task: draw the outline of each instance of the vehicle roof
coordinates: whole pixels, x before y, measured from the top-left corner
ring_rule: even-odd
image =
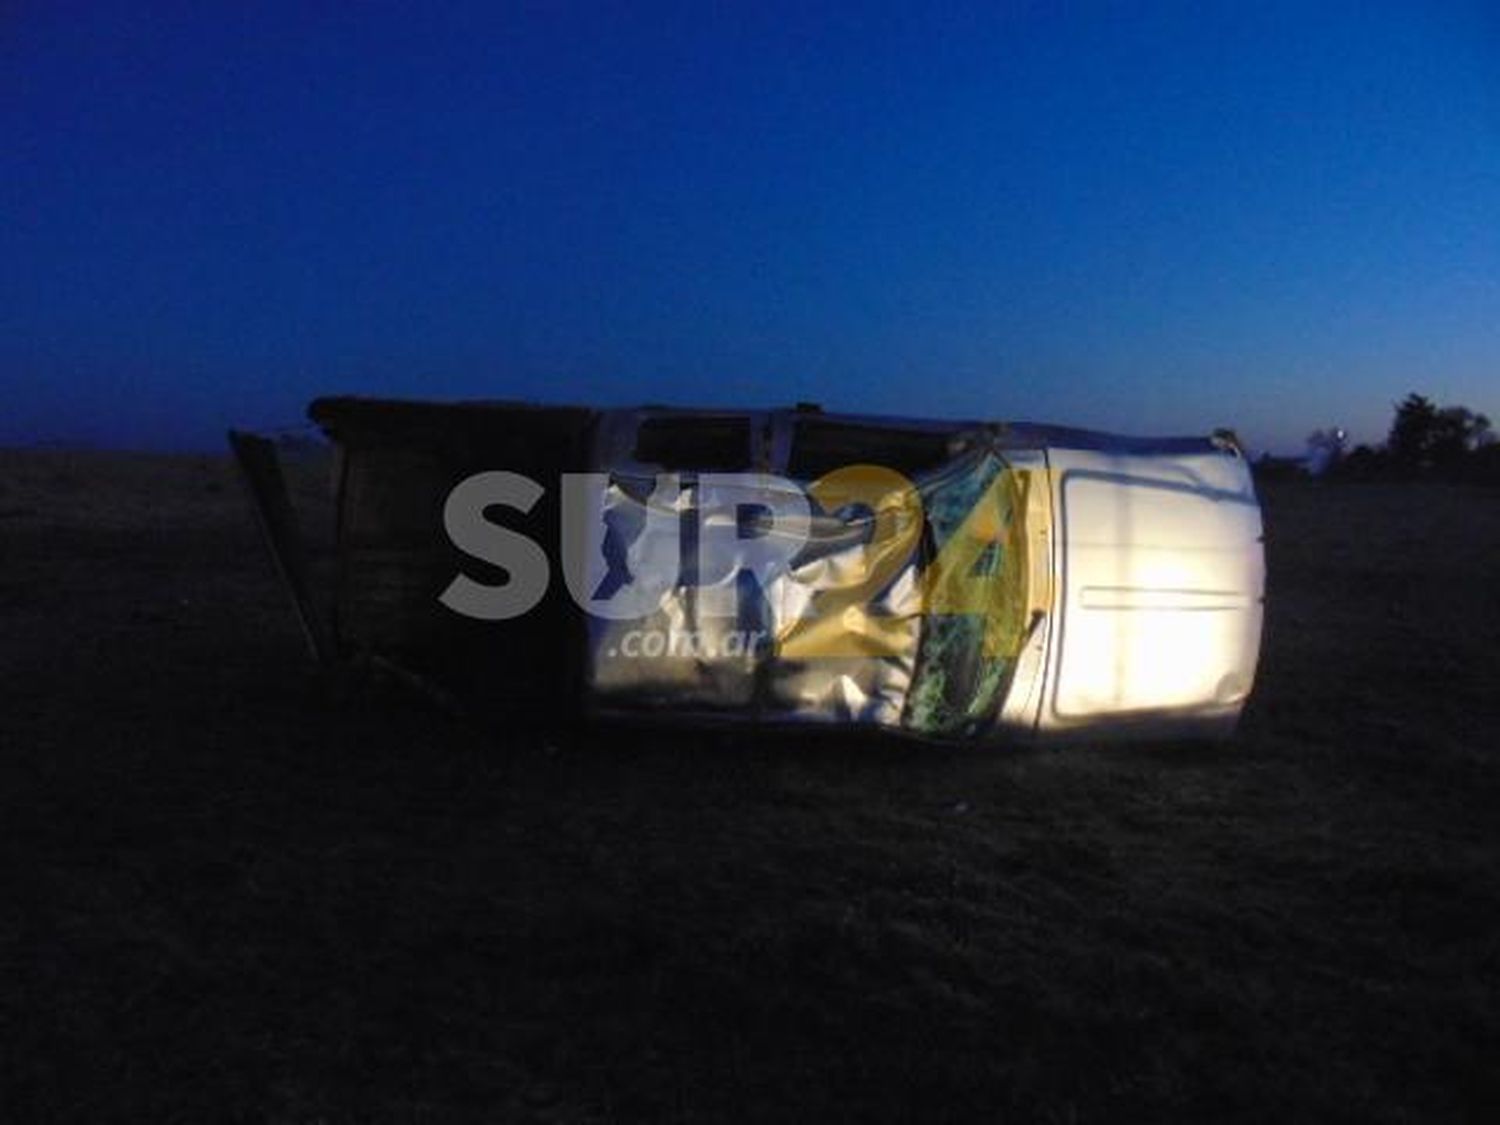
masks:
[[[434,426],[452,425],[465,431],[497,416],[577,419],[609,413],[718,417],[729,415],[795,415],[833,424],[926,433],[958,433],[977,430],[992,430],[1001,444],[1017,447],[1052,447],[1132,454],[1183,454],[1242,451],[1232,431],[1219,429],[1210,435],[1166,436],[1136,436],[1062,425],[1024,421],[949,419],[893,415],[827,412],[812,404],[775,408],[700,407],[654,404],[607,408],[513,400],[476,400],[434,401],[355,396],[318,397],[309,405],[309,417],[333,436],[352,431],[398,433],[411,427],[427,430]]]

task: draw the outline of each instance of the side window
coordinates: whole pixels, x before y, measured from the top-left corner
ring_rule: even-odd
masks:
[[[931,432],[893,427],[863,426],[829,420],[812,418],[797,421],[787,466],[787,475],[794,479],[809,481],[818,479],[836,470],[858,464],[876,465],[912,478],[943,463],[949,456],[949,435],[942,432]]]
[[[752,467],[752,429],[750,419],[744,416],[695,415],[679,417],[651,417],[641,422],[636,436],[635,459],[644,463],[657,465],[666,470],[713,472],[749,471]]]

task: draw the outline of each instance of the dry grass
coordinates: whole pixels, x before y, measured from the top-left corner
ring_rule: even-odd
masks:
[[[1495,494],[1426,486],[1287,486],[1267,496],[1272,597],[1262,680],[1234,745],[968,754],[845,744],[788,745],[631,734],[481,736],[380,692],[316,681],[227,466],[215,459],[0,453],[0,887],[0,1101],[17,1120],[271,1121],[1022,1119],[1461,1119],[1500,1111],[1500,689],[1500,603],[1493,584],[1500,520]]]

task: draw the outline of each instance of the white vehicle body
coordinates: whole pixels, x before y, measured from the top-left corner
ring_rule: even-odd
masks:
[[[1021,655],[1002,724],[1016,733],[1032,730],[1041,736],[1219,736],[1232,730],[1254,681],[1262,629],[1264,574],[1261,516],[1247,463],[1232,447],[1187,453],[1126,453],[1052,447],[1045,450],[1050,545],[1032,536],[1035,582],[1042,587],[1048,610]]]
[[[1221,737],[1231,732],[1254,682],[1262,626],[1264,571],[1261,518],[1248,464],[1232,435],[1148,440],[1045,425],[838,415],[810,406],[777,410],[548,407],[508,403],[434,404],[328,398],[310,410],[343,453],[339,498],[341,558],[337,617],[319,651],[380,655],[472,705],[509,716],[524,710],[761,725],[822,724],[877,727],[932,740],[981,742],[1120,737]],[[482,585],[496,573],[446,539],[442,514],[461,482],[489,469],[527,476],[546,500],[511,525],[550,554],[554,594],[514,621],[472,621],[438,598],[459,573]],[[568,516],[558,499],[570,473],[601,482],[594,511]],[[625,616],[577,602],[578,592],[640,605]],[[582,563],[572,602],[559,589],[568,556]],[[770,524],[739,527],[746,509]],[[850,469],[868,486],[850,493]]]

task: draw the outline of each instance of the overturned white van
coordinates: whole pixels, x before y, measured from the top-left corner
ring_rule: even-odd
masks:
[[[265,447],[242,435],[235,442],[315,646],[327,658],[374,658],[403,670],[471,710],[507,718],[538,712],[745,724],[867,726],[935,740],[998,741],[1079,737],[1217,737],[1231,732],[1253,683],[1261,633],[1264,575],[1260,513],[1246,460],[1231,435],[1151,441],[1048,426],[833,415],[806,406],[785,410],[590,409],[503,403],[424,404],[348,398],[317,400],[310,412],[339,449],[337,552],[330,593],[321,598],[300,559]]]

